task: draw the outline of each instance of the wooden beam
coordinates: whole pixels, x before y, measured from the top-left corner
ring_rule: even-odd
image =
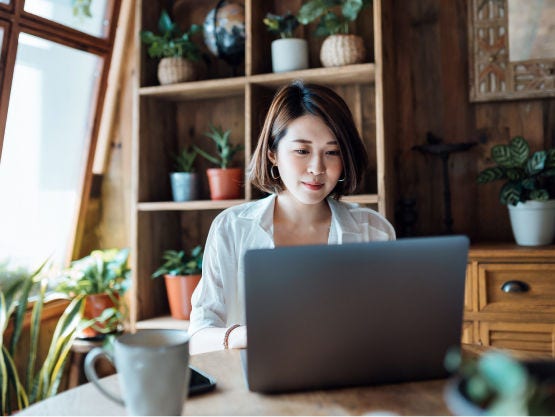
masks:
[[[93,174],[103,174],[106,169],[110,146],[110,140],[113,133],[114,122],[114,118],[116,111],[116,107],[119,97],[122,74],[122,62],[125,55],[124,51],[126,47],[131,42],[126,42],[130,36],[130,28],[132,27],[133,13],[135,0],[123,0],[122,2],[120,15],[116,32],[115,42],[112,56],[112,60],[108,77],[108,83],[105,100],[101,116],[99,135],[95,152],[93,166]]]

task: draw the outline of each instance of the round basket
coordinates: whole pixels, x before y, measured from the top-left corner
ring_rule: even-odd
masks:
[[[364,61],[366,50],[361,36],[353,35],[338,34],[328,36],[323,43],[320,52],[320,59],[323,66],[326,67],[340,66],[352,64],[361,63]]]
[[[158,66],[158,71],[157,73],[160,84],[164,85],[195,80],[197,77],[197,73],[195,64],[180,57],[167,57],[161,59]]]

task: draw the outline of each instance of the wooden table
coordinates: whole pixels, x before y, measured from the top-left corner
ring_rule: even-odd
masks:
[[[239,350],[228,350],[208,353],[191,357],[191,363],[215,377],[217,381],[216,390],[190,398],[186,402],[185,413],[189,415],[352,415],[385,412],[407,415],[447,415],[448,411],[443,400],[443,391],[445,380],[437,380],[399,384],[275,395],[266,395],[249,392],[245,384]],[[90,382],[25,408],[19,415],[126,415],[124,408],[104,397]],[[119,392],[117,374],[103,378],[101,382],[109,389]],[[155,376],[152,383],[156,383]]]

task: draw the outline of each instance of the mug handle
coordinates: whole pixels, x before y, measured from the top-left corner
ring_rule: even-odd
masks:
[[[96,373],[94,365],[97,359],[101,357],[105,357],[107,359],[113,364],[114,362],[112,356],[101,348],[97,347],[91,350],[86,356],[84,364],[85,373],[88,380],[94,384],[99,391],[113,401],[125,407],[125,404],[122,398],[106,390],[99,381],[99,379]]]

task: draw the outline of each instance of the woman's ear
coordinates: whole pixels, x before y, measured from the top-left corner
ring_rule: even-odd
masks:
[[[268,158],[273,165],[275,165],[277,164],[277,160],[275,152],[268,150],[267,155]]]

